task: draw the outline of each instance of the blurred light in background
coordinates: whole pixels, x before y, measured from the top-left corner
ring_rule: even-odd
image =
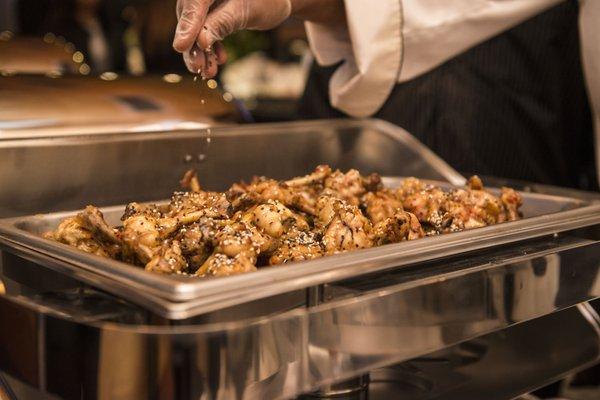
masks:
[[[207,81],[207,86],[211,89],[216,89],[218,85],[217,81],[213,79],[211,79]]]
[[[53,33],[49,32],[45,34],[43,38],[44,42],[50,44],[54,43],[56,39],[56,37]]]
[[[64,49],[67,53],[72,54],[75,52],[75,47],[73,43],[69,42],[65,44]]]
[[[2,41],[6,41],[10,40],[13,36],[13,33],[10,31],[5,30],[7,31],[2,31],[0,34],[0,40]]]
[[[79,68],[79,73],[83,75],[89,75],[91,71],[91,69],[89,65],[85,63],[83,63]]]
[[[163,81],[170,83],[178,83],[182,81],[182,76],[178,74],[165,74],[162,79],[163,79]]]
[[[117,79],[118,79],[119,75],[117,73],[109,71],[103,73],[99,76],[101,80],[108,81],[113,81]]]
[[[58,78],[62,76],[63,75],[61,71],[59,70],[53,70],[55,71],[50,71],[45,74],[47,77],[52,78]]]
[[[73,54],[72,58],[74,62],[78,63],[82,63],[84,60],[84,56],[82,52],[78,51],[77,51]]]

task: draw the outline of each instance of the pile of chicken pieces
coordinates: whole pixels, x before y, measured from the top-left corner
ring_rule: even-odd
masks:
[[[313,259],[328,255],[495,224],[520,218],[521,196],[511,188],[502,188],[499,198],[485,190],[480,179],[474,175],[465,189],[444,190],[414,178],[406,178],[398,189],[384,188],[378,174],[363,176],[354,168],[345,173],[323,165],[317,167],[311,174],[285,181],[256,177],[249,183],[234,184],[227,192],[214,192],[202,190],[195,172],[189,171],[181,182],[188,191],[175,193],[168,204],[154,205],[131,203],[126,207],[121,226],[110,227],[97,207],[88,206],[80,213],[63,221],[55,231],[47,233],[45,237],[76,247],[86,252],[142,266],[149,271],[165,274],[181,274],[199,276],[224,276],[254,271],[259,267]]]

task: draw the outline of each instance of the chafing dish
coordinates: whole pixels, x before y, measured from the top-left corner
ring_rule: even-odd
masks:
[[[17,138],[95,135],[111,133],[150,131],[171,131],[176,129],[201,128],[223,123],[240,122],[243,118],[238,107],[218,89],[210,89],[203,80],[196,80],[190,75],[181,76],[176,74],[140,76],[120,76],[112,72],[96,76],[81,76],[69,75],[48,77],[43,75],[13,75],[0,77],[0,141]]]
[[[250,125],[187,131],[149,132],[142,133],[123,131],[99,135],[79,135],[59,134],[49,137],[33,139],[28,136],[0,136],[0,215],[4,217],[77,209],[88,203],[102,206],[122,204],[132,201],[151,201],[169,198],[186,169],[195,168],[204,187],[223,191],[233,182],[260,174],[280,179],[304,174],[322,162],[342,169],[355,167],[366,173],[375,172],[390,176],[415,176],[462,185],[465,179],[403,130],[381,121],[344,121],[340,120],[275,124]]]
[[[77,276],[84,281],[123,298],[139,304],[160,315],[170,319],[185,319],[209,312],[304,289],[309,287],[370,274],[393,268],[397,268],[501,245],[553,234],[600,223],[600,203],[524,192],[523,220],[478,229],[395,244],[343,254],[271,268],[263,268],[253,273],[223,278],[198,278],[150,273],[132,265],[82,252],[75,248],[43,238],[42,233],[55,229],[64,218],[74,215],[77,211],[21,217],[0,221],[0,243],[6,250],[34,261]],[[125,206],[116,206],[102,210],[110,225],[118,225]],[[399,179],[387,178],[386,182],[390,188],[399,184]]]
[[[73,60],[73,55],[74,49],[71,49],[72,44],[66,47],[47,43],[42,38],[32,37],[16,37],[9,31],[0,32],[0,52],[3,56],[0,59],[0,75],[11,75],[17,73],[49,75],[68,73],[77,73],[79,68],[78,63]]]
[[[530,362],[542,362],[547,368],[520,380],[505,375],[515,383],[495,398],[507,398],[598,360],[598,320],[589,307],[568,308],[600,296],[598,273],[600,249],[599,212],[596,197],[563,190],[561,196],[526,192],[525,220],[492,227],[367,250],[241,276],[195,282],[185,281],[188,289],[169,292],[169,287],[182,287],[182,280],[154,276],[125,265],[100,266],[95,260],[73,259],[66,248],[56,249],[32,236],[63,215],[23,217],[2,222],[4,294],[0,298],[0,325],[13,328],[0,334],[0,370],[43,393],[68,398],[196,398],[241,399],[288,398],[320,388],[339,389],[334,383],[404,361],[403,367],[373,374],[374,383],[393,380],[437,351],[460,351],[460,344],[485,339],[496,358],[503,339],[508,349],[543,332],[546,348],[564,348],[560,359],[548,361],[541,350],[530,354]],[[461,185],[464,179],[404,132],[379,121],[322,121],[305,123],[214,129],[209,156],[198,165],[200,178],[208,188],[222,189],[232,181],[262,173],[280,178],[301,174],[320,162],[393,176],[414,176]],[[104,204],[115,204],[154,195],[160,199],[174,189],[172,184],[189,165],[184,155],[205,150],[205,132],[178,132],[168,135],[150,134],[54,139],[59,146],[48,148],[50,140],[8,141],[0,149],[12,163],[44,154],[57,161],[69,153],[116,155],[137,151],[163,167],[144,171],[145,162],[135,158],[123,158],[125,170],[113,168],[95,171],[104,164],[99,156],[82,161],[88,175],[118,182],[106,186]],[[451,371],[427,369],[431,375],[409,374],[411,381],[428,390],[420,398],[436,398]],[[491,375],[473,366],[468,374],[481,376],[446,392],[477,399],[471,391]],[[79,204],[97,200],[99,192],[79,190],[73,192]],[[44,202],[40,212],[64,209],[66,201]],[[43,173],[55,185],[60,181],[50,178],[69,166],[53,166]],[[561,335],[556,327],[568,322],[576,335]],[[23,207],[5,207],[5,214],[22,214]],[[131,186],[121,179],[129,173],[137,178]],[[31,200],[27,187],[17,191],[18,195]],[[524,361],[517,351],[506,362]],[[58,186],[67,192],[73,185],[68,180]],[[486,356],[469,357],[484,362]],[[9,332],[22,332],[18,338]]]

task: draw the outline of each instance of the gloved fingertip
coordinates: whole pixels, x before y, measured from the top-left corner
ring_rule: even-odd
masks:
[[[180,53],[182,53],[188,50],[191,46],[189,38],[186,37],[181,35],[176,35],[173,41],[173,42],[172,46],[174,50]]]
[[[212,32],[208,27],[204,26],[201,31],[199,37],[199,46],[204,50],[212,48],[213,44],[215,43],[216,39],[212,33]]]
[[[216,42],[213,46],[214,53],[216,57],[216,61],[218,65],[226,64],[228,57],[227,53],[222,43],[220,42]]]

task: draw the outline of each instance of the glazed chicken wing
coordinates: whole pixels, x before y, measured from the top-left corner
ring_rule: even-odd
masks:
[[[456,189],[445,191],[439,187],[425,184],[414,178],[406,179],[396,193],[402,198],[404,208],[416,215],[418,219],[425,227],[428,235],[460,231],[514,220],[519,218],[518,209],[521,204],[521,197],[513,190],[504,188],[500,198],[485,190],[479,177],[475,176],[470,178],[465,189]]]
[[[383,189],[376,192],[367,192],[361,199],[361,204],[365,211],[366,215],[374,225],[386,219],[394,216],[399,211],[403,211],[403,205],[399,198],[391,190]]]
[[[201,266],[195,274],[197,276],[227,276],[256,271],[256,256],[252,253],[239,253],[232,257],[221,253],[215,253]]]
[[[465,188],[447,190],[413,178],[405,179],[398,189],[383,188],[381,177],[376,174],[364,176],[354,169],[344,172],[320,164],[311,174],[284,181],[255,176],[250,183],[237,183],[224,193],[203,190],[195,171],[188,171],[180,183],[187,191],[174,193],[169,202],[158,204],[129,203],[118,227],[111,227],[97,208],[89,206],[76,216],[63,220],[55,231],[47,233],[45,237],[76,247],[86,252],[127,262],[159,274],[180,274],[200,277],[232,275],[254,271],[258,268],[313,259],[332,254],[394,243],[519,219],[522,197],[511,188],[502,188],[499,197],[486,190],[478,177],[472,177]]]
[[[320,257],[324,255],[320,234],[312,231],[307,232],[303,231],[291,231],[286,234],[281,241],[281,243],[271,254],[269,261],[269,265],[274,265],[287,263],[297,261],[311,260]]]
[[[352,205],[358,206],[362,195],[368,191],[372,191],[380,189],[380,184],[381,180],[378,175],[374,174],[368,177],[362,177],[357,170],[351,169],[346,174],[338,170],[334,172],[325,179],[324,184],[325,188],[322,194],[333,196],[343,200]]]
[[[415,215],[409,212],[403,211],[397,211],[394,215],[381,221],[374,226],[372,233],[372,237],[375,245],[378,246],[386,244],[395,243],[407,240],[412,240],[424,237],[425,235],[420,223]]]
[[[180,245],[178,241],[173,241],[171,242],[167,242],[162,244],[158,251],[154,253],[150,261],[145,265],[145,270],[164,274],[182,273],[187,272],[188,263],[185,257],[183,256]]]
[[[317,202],[317,210],[318,224],[321,228],[323,233],[322,241],[325,252],[329,254],[345,251],[371,247],[373,244],[370,238],[370,233],[372,228],[372,224],[362,213],[358,207],[347,203],[343,200],[329,195],[322,195]]]
[[[94,231],[87,228],[85,223],[79,215],[74,217],[68,218],[61,222],[55,231],[46,233],[44,237],[75,247],[83,251],[105,257],[117,257],[119,252],[119,248],[103,242],[95,237]]]

